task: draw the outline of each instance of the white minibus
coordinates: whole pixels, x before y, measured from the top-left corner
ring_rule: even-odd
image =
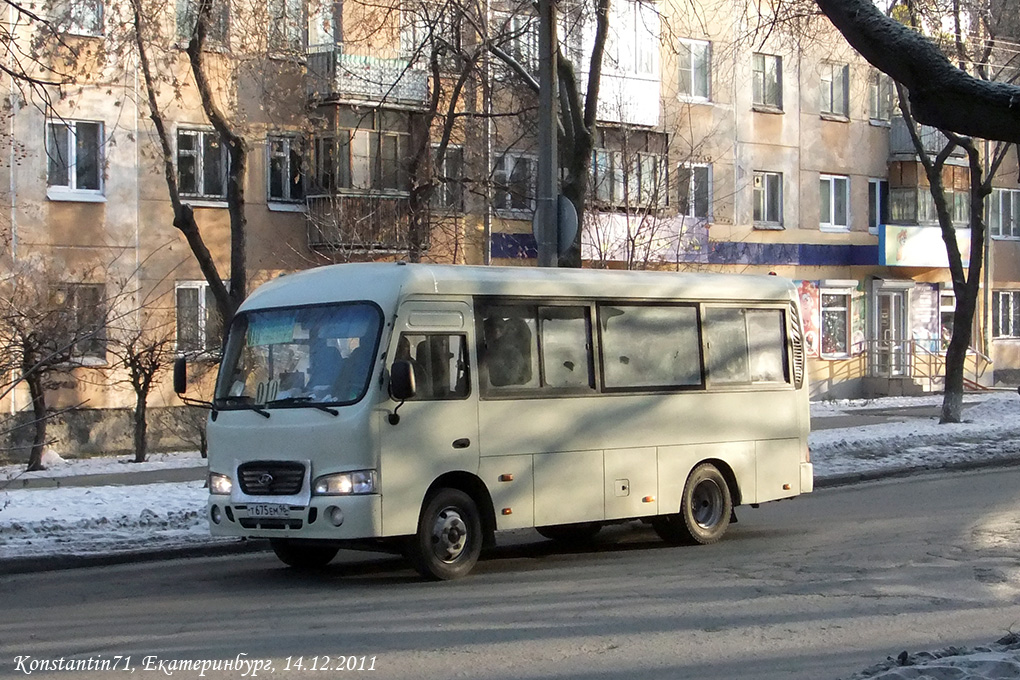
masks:
[[[563,541],[588,540],[606,523],[642,519],[668,542],[710,544],[722,538],[737,507],[793,497],[813,489],[804,341],[795,286],[781,277],[686,273],[426,265],[399,263],[337,264],[283,276],[258,288],[240,307],[230,326],[208,420],[209,520],[213,535],[269,539],[277,556],[292,567],[326,565],[342,547],[400,551],[428,579],[453,579],[468,573],[499,530],[535,527],[542,536]],[[179,364],[174,388],[183,393],[186,377]]]

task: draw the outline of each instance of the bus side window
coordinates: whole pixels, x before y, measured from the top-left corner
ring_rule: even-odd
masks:
[[[416,390],[415,401],[430,400],[459,399],[467,398],[469,392],[469,371],[466,336],[454,334],[405,334],[400,335],[393,361],[409,361],[415,374]]]
[[[533,386],[536,371],[532,370],[536,354],[532,351],[535,344],[535,319],[529,308],[495,307],[489,309],[483,321],[483,333],[484,361],[487,369],[489,385],[496,387]]]

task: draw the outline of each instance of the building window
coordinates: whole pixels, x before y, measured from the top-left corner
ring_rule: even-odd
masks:
[[[994,291],[992,302],[992,336],[999,338],[1013,338],[1020,337],[1020,291]]]
[[[56,0],[53,5],[54,22],[64,31],[72,35],[89,36],[101,36],[103,32],[104,9],[103,0]]]
[[[823,357],[834,358],[849,356],[851,296],[848,292],[822,289],[821,294],[821,353]]]
[[[270,202],[301,202],[304,198],[304,181],[302,171],[301,145],[298,139],[290,137],[269,137],[267,141],[268,159],[268,197]]]
[[[844,176],[821,175],[820,180],[820,227],[824,230],[832,230],[845,231],[849,229],[848,207],[849,203],[849,178]]]
[[[952,284],[944,284],[940,291],[940,346],[943,351],[947,350],[951,339],[954,326],[956,303],[955,293],[952,288]]]
[[[222,319],[208,283],[204,281],[185,281],[176,283],[175,293],[176,297],[176,349],[179,354],[193,354],[217,351],[221,345],[223,333]]]
[[[497,159],[493,175],[493,202],[495,210],[507,212],[534,211],[534,192],[537,168],[535,158],[509,151]]]
[[[526,71],[533,73],[537,71],[538,65],[538,17],[528,12],[508,14],[497,13],[496,18],[497,24],[503,33],[495,38],[502,49]],[[459,62],[451,66],[459,67]]]
[[[680,39],[679,44],[678,55],[679,91],[682,96],[689,99],[702,100],[708,100],[710,96],[711,46],[709,42],[696,40]]]
[[[849,95],[848,91],[849,67],[845,64],[823,63],[821,67],[820,86],[820,110],[822,114],[844,117],[848,117],[848,103]]]
[[[754,198],[753,219],[755,226],[760,228],[781,227],[783,219],[783,182],[781,173],[755,171],[753,178],[753,186]]]
[[[869,179],[869,231],[876,234],[880,225],[887,224],[889,220],[889,184],[887,180],[877,179]]]
[[[211,43],[222,45],[226,45],[229,28],[229,0],[213,0],[206,26],[206,40]],[[178,39],[184,42],[190,41],[194,33],[197,22],[199,0],[177,0],[176,11],[176,25]]]
[[[267,7],[269,21],[268,26],[268,43],[271,50],[275,52],[299,52],[303,49],[305,23],[303,11],[303,0],[268,0]]]
[[[67,283],[57,285],[54,290],[54,302],[61,314],[59,333],[60,351],[68,350],[73,362],[83,359],[106,361],[105,302],[104,285],[98,284]]]
[[[337,137],[320,137],[313,140],[312,171],[312,184],[315,192],[332,193],[339,189],[351,187],[351,167],[350,131],[342,130]]]
[[[52,121],[47,124],[47,182],[49,187],[72,191],[98,193],[102,192],[102,150],[103,128],[102,123],[78,121]]]
[[[448,146],[443,156],[436,159],[433,177],[435,184],[431,197],[432,207],[438,209],[456,212],[463,212],[464,207],[463,202],[464,187],[463,182],[464,161],[463,156],[463,148],[454,146]]]
[[[369,134],[369,163],[371,175],[370,183],[368,188],[380,190],[408,191],[408,180],[406,168],[403,161],[405,153],[406,135],[393,132],[374,131]]]
[[[711,165],[705,164],[691,164],[689,165],[681,165],[678,169],[677,183],[679,190],[679,213],[684,216],[707,219],[711,217],[712,201],[712,180]]]
[[[596,149],[593,153],[592,170],[596,199],[603,204],[622,207],[628,207],[665,205],[667,190],[667,173],[663,158],[657,153],[639,152],[627,154],[622,150]]]
[[[181,129],[177,135],[177,166],[179,191],[184,196],[217,200],[223,200],[226,195],[227,156],[225,147],[221,143],[218,135],[215,131]]]
[[[886,123],[890,122],[892,117],[894,88],[892,78],[877,70],[872,72],[869,84],[869,117],[872,121]]]
[[[753,88],[753,105],[760,107],[781,110],[783,105],[782,98],[782,60],[779,56],[756,53],[752,55]]]
[[[998,189],[993,189],[989,198],[988,213],[989,232],[992,237],[999,238],[1020,238],[1020,190]]]

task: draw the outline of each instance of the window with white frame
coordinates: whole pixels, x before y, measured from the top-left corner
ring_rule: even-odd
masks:
[[[268,14],[268,45],[272,51],[294,53],[301,51],[303,47],[305,30],[304,7],[304,0],[268,0],[266,5]]]
[[[871,121],[888,123],[891,119],[895,92],[892,79],[888,75],[876,70],[871,73],[869,84],[869,117]]]
[[[496,211],[513,212],[533,211],[535,206],[534,199],[534,191],[537,169],[537,163],[534,157],[512,151],[508,151],[496,159],[493,175],[493,204]]]
[[[97,360],[104,361],[106,357],[106,310],[105,289],[103,284],[65,283],[56,285],[53,291],[53,300],[60,312],[60,326],[57,332],[60,351],[67,349],[73,360]]]
[[[269,136],[267,140],[268,166],[268,198],[270,202],[278,202],[291,203],[303,201],[305,196],[301,144],[297,138],[289,136]]]
[[[175,285],[176,311],[176,349],[179,354],[195,354],[217,351],[221,345],[223,333],[223,323],[210,288],[206,281],[180,281]]]
[[[850,341],[851,293],[847,290],[823,288],[820,292],[821,312],[821,330],[820,339],[822,356],[828,358],[839,358],[849,356]]]
[[[708,100],[710,96],[711,52],[711,43],[702,40],[680,39],[677,56],[678,62],[679,84],[679,93],[685,98],[695,100]]]
[[[782,58],[779,56],[760,53],[754,53],[752,57],[752,100],[754,106],[764,108],[781,110],[783,105],[782,98]]]
[[[685,164],[678,167],[677,182],[679,193],[679,201],[678,210],[681,215],[689,217],[707,219],[711,218],[712,202],[712,168],[710,164]]]
[[[888,223],[889,217],[888,203],[889,201],[889,185],[888,180],[869,178],[869,231],[876,234],[880,225]]]
[[[1020,290],[1005,290],[1001,291],[993,291],[992,304],[992,336],[998,338],[1015,338],[1020,337]]]
[[[820,110],[822,114],[844,117],[848,117],[849,83],[849,68],[847,64],[841,64],[825,62],[821,65],[820,80]]]
[[[664,159],[659,154],[647,152],[632,152],[628,154],[621,150],[599,148],[593,151],[592,178],[596,200],[607,205],[626,207],[665,205],[667,190],[667,173]]]
[[[539,21],[537,16],[529,12],[522,11],[514,14],[497,13],[496,17],[501,33],[496,39],[502,49],[528,72],[534,73],[538,67],[538,39]]]
[[[435,185],[432,192],[431,201],[433,208],[458,212],[463,212],[464,207],[463,202],[464,186],[463,182],[464,162],[463,148],[458,146],[448,146],[442,156],[436,160],[433,170],[433,178]]]
[[[849,177],[832,175],[821,175],[819,183],[820,193],[820,228],[824,230],[845,231],[849,229]]]
[[[182,196],[204,199],[221,200],[225,198],[228,160],[225,146],[221,142],[218,134],[211,130],[179,129],[177,135],[177,175],[179,190]]]
[[[988,211],[988,226],[990,235],[994,238],[1020,238],[1020,190],[995,188],[989,196]]]
[[[212,0],[212,4],[206,24],[206,40],[212,44],[226,45],[229,29],[229,0]],[[178,39],[184,42],[190,41],[194,33],[197,22],[199,4],[198,0],[176,0],[176,26]]]
[[[102,155],[103,125],[99,122],[75,121],[66,120],[58,121],[51,120],[47,124],[47,184],[53,190],[101,194],[103,187],[103,160]]]
[[[782,173],[761,171],[755,171],[753,177],[753,217],[754,225],[759,228],[773,228],[782,226],[783,218],[783,178]]]

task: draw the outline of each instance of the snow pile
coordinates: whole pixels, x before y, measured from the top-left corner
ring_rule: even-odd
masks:
[[[813,431],[808,439],[817,478],[871,471],[884,471],[898,469],[934,469],[966,463],[978,464],[1020,459],[1020,398],[1012,392],[988,395],[965,409],[963,424],[939,424],[937,417],[903,417],[902,421],[876,424],[853,428]],[[836,402],[812,407],[812,417],[854,413],[876,406],[875,402]],[[882,400],[884,406],[934,405],[939,402],[933,397]]]
[[[846,680],[913,680],[917,679],[932,680],[995,680],[1007,678],[1020,678],[1020,636],[1012,633],[991,645],[972,648],[950,647],[940,651],[909,654],[905,651],[895,658],[890,657],[885,661],[846,678]]]
[[[202,481],[131,486],[75,487],[28,489],[0,493],[0,516],[0,557],[26,557],[59,554],[66,555],[95,555],[128,549],[178,547],[211,541],[204,511],[207,492]]]

